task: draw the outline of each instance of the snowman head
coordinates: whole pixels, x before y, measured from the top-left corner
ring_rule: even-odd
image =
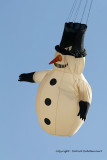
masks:
[[[74,74],[81,74],[83,71],[85,64],[85,57],[79,58],[75,58],[74,56],[68,55],[64,55],[58,52],[56,52],[54,58],[49,64],[55,63],[54,64],[54,68],[61,71],[68,72]],[[64,49],[68,50],[71,50],[72,46],[71,46],[67,48]]]
[[[87,54],[85,49],[84,48],[84,41],[85,33],[87,29],[87,25],[85,24],[69,22],[67,23],[65,23],[64,29],[62,37],[60,44],[55,46],[56,51],[54,62],[51,63],[54,63],[56,66],[57,62],[59,64],[63,64],[67,65],[64,71],[70,70],[68,71],[75,74],[81,74],[84,68],[85,62],[85,58],[84,58]],[[59,57],[56,57],[57,56]]]

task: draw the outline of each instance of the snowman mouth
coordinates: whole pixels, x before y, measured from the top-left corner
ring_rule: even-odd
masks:
[[[54,63],[55,66],[59,68],[64,68],[68,66],[68,63],[63,65],[63,64]]]

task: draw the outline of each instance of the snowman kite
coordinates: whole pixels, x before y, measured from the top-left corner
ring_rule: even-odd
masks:
[[[50,70],[38,71],[30,73],[25,73],[20,75],[19,77],[19,81],[23,81],[35,83],[38,82],[40,83],[37,93],[36,100],[36,109],[37,115],[40,125],[47,133],[58,136],[71,136],[75,134],[86,120],[88,111],[91,103],[92,95],[91,88],[87,81],[82,73],[85,65],[85,61],[86,51],[84,48],[84,40],[85,32],[87,28],[87,25],[85,24],[69,22],[70,23],[65,23],[65,25],[63,35],[60,44],[55,47],[56,51],[54,58],[49,64],[54,64],[54,69]]]

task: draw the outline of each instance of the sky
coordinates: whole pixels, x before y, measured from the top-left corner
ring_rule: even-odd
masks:
[[[73,0],[56,0],[52,1],[48,0],[42,1],[44,0],[0,0],[0,73],[0,148],[0,160],[33,160],[37,159],[42,160],[46,159],[57,160],[79,160],[88,160],[93,159],[102,160],[100,159],[107,160],[107,154],[106,150],[107,146],[106,139],[107,132],[106,121],[107,103],[106,105],[107,91],[107,75],[106,71],[107,67],[107,17],[107,1],[94,0],[88,23],[88,27],[85,38],[85,47],[87,51],[86,62],[85,68],[83,73],[91,86],[93,95],[92,102],[86,121],[77,133],[71,137],[62,137],[50,135],[40,128],[36,113],[36,96],[39,84],[39,83],[32,84],[30,83],[22,83],[18,82],[18,76],[22,73],[26,73],[43,70],[52,69],[53,65],[49,66],[49,62],[53,59],[55,52],[55,45],[59,44],[62,36],[64,25],[66,21],[73,3]],[[100,150],[100,152],[74,152],[71,150]],[[86,13],[82,22],[86,23]],[[58,150],[62,151],[69,150],[69,152],[57,152]]]

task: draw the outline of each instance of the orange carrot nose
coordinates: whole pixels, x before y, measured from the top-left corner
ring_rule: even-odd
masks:
[[[59,61],[62,61],[62,57],[63,56],[59,55],[57,57],[52,60],[49,64],[55,63]]]

